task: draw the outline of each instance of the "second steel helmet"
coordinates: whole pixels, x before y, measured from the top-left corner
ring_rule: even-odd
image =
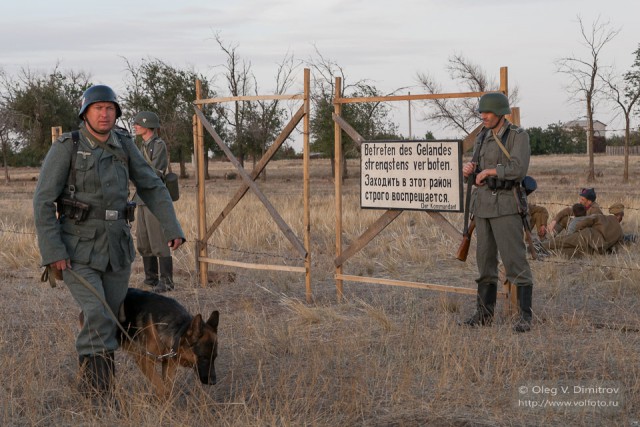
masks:
[[[497,92],[493,92],[489,93],[486,93],[480,98],[478,112],[480,113],[487,112],[491,112],[499,116],[501,116],[512,113],[511,112],[508,99],[503,93]]]
[[[82,97],[82,102],[80,110],[78,114],[79,119],[83,120],[83,115],[89,105],[98,102],[111,102],[115,104],[116,110],[116,118],[118,118],[122,115],[121,109],[117,101],[117,97],[114,91],[109,86],[103,85],[94,85],[85,90]]]
[[[147,128],[152,129],[156,129],[160,127],[160,121],[158,116],[156,113],[148,111],[141,111],[135,116],[134,120],[134,124]]]

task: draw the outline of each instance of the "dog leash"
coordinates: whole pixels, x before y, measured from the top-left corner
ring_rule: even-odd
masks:
[[[107,302],[89,282],[73,270],[69,268],[65,270],[69,273],[84,286],[94,294],[103,305],[118,327],[122,332],[128,341],[138,348],[141,352],[148,356],[155,358],[157,360],[162,360],[178,356],[176,350],[174,349],[175,345],[170,349],[170,352],[162,355],[157,355],[150,352],[144,348],[130,336],[121,324],[116,316],[111,309]]]

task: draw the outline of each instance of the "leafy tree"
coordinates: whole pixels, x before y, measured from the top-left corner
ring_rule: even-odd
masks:
[[[545,129],[538,127],[527,128],[530,140],[531,153],[535,155],[556,154],[568,154],[585,152],[586,144],[586,134],[583,128],[579,127],[568,130],[559,123],[555,124],[551,124]]]
[[[195,87],[195,81],[200,79],[205,97],[215,96],[207,79],[193,70],[176,68],[158,59],[144,60],[137,66],[125,59],[127,65],[126,92],[122,98],[123,120],[130,125],[132,120],[138,112],[146,110],[155,112],[159,116],[161,124],[160,133],[167,144],[170,154],[170,158],[178,161],[180,166],[180,177],[186,177],[186,168],[185,164],[193,151],[193,131],[192,118],[194,113],[193,102],[196,98]],[[205,131],[205,149],[211,149],[215,144],[212,137]],[[207,105],[204,109],[205,115],[212,116],[214,112],[213,106]],[[221,128],[220,132],[224,134]]]
[[[79,121],[77,117],[80,105],[80,98],[85,89],[90,86],[89,75],[83,72],[63,71],[58,64],[49,72],[36,72],[29,69],[22,69],[14,79],[2,73],[3,97],[3,106],[7,114],[13,115],[11,131],[19,142],[12,147],[19,155],[16,159],[20,164],[35,166],[40,164],[47,152],[51,144],[51,127],[60,126],[65,130],[77,129]]]

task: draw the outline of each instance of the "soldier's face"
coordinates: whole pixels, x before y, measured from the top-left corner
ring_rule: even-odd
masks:
[[[117,112],[115,104],[111,102],[95,102],[86,109],[84,116],[85,121],[89,124],[89,130],[101,135],[108,134],[110,130],[114,127],[116,119],[116,114]]]
[[[501,118],[501,116],[499,116],[491,112],[482,112],[480,114],[483,124],[486,128],[491,129],[495,128],[498,124]]]
[[[592,202],[584,197],[582,196],[580,196],[579,199],[579,203],[588,208],[589,207],[591,206]]]

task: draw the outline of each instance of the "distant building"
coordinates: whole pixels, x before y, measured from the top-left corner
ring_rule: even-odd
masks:
[[[588,121],[585,119],[581,119],[579,120],[575,120],[564,123],[562,127],[568,130],[572,129],[576,127],[580,127],[587,131],[588,131]],[[597,137],[606,137],[606,129],[607,125],[597,120],[593,120],[594,136]]]

